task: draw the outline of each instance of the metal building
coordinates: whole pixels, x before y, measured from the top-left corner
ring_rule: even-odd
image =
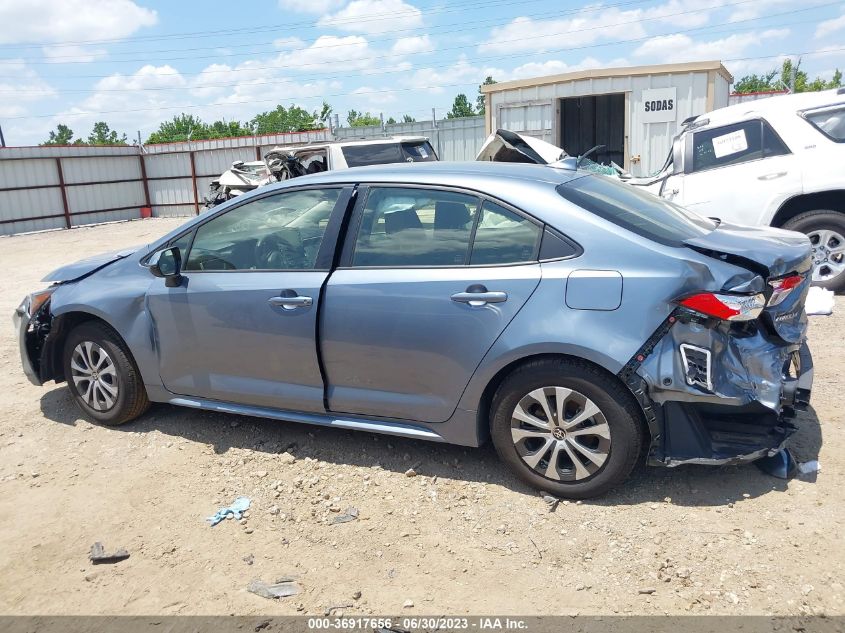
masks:
[[[563,148],[571,155],[580,155],[597,144],[607,148],[592,158],[603,163],[613,161],[639,177],[658,171],[667,158],[673,137],[687,118],[727,106],[733,77],[719,61],[698,62],[619,68],[593,69],[537,78],[511,81],[481,86],[486,99],[486,132],[501,128],[540,138]]]

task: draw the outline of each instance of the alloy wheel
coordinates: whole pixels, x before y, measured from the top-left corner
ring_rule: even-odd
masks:
[[[814,266],[811,279],[816,282],[821,282],[830,280],[845,272],[845,237],[836,231],[825,229],[807,232],[812,245]]]
[[[537,474],[556,481],[580,481],[595,475],[603,466],[609,457],[611,442],[610,428],[604,415],[599,408],[590,398],[575,390],[558,386],[549,386],[533,390],[520,400],[513,411],[511,423],[511,435],[515,447],[523,462]]]
[[[72,354],[70,363],[72,374],[72,379],[79,395],[86,404],[96,411],[105,411],[112,408],[116,402],[119,390],[116,367],[112,359],[100,345],[90,341],[84,341],[75,347]]]

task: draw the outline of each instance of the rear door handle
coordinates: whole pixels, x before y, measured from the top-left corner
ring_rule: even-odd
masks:
[[[300,307],[310,307],[313,303],[311,297],[298,295],[294,290],[287,290],[282,292],[280,296],[275,297],[271,297],[268,301],[269,304],[277,307],[281,307],[286,310],[293,310]]]
[[[477,307],[483,306],[489,303],[501,303],[507,301],[508,297],[507,293],[502,291],[489,291],[482,285],[472,285],[464,292],[455,293],[450,296],[451,300],[456,302],[469,304],[470,306]]]
[[[766,181],[777,179],[786,176],[788,172],[783,171],[781,172],[775,172],[762,175],[757,177],[759,180]]]

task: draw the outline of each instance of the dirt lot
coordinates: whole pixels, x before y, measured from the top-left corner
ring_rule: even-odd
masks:
[[[63,386],[32,387],[20,371],[16,336],[6,319],[0,332],[0,614],[323,614],[329,606],[346,605],[345,614],[597,614],[601,613],[842,614],[845,553],[841,538],[845,516],[845,429],[843,425],[845,299],[839,297],[835,317],[813,318],[810,335],[817,370],[811,410],[791,444],[799,460],[820,459],[819,477],[785,482],[765,475],[754,466],[717,468],[691,466],[670,470],[640,468],[629,483],[611,495],[591,503],[562,503],[553,514],[537,494],[504,472],[490,446],[477,450],[159,406],[134,423],[112,430],[83,420]],[[41,288],[40,278],[57,266],[99,252],[148,242],[177,225],[175,220],[149,220],[0,239],[0,269],[5,271],[0,298],[0,317],[7,319],[26,292]],[[272,602],[245,591],[252,578],[272,579],[295,575],[303,593]],[[203,519],[241,494],[253,499],[248,520],[209,527]],[[112,566],[91,566],[86,556],[95,540],[109,548],[126,547],[132,557]],[[359,510],[359,519],[338,525],[329,522],[352,506]],[[405,476],[412,465],[418,476]]]

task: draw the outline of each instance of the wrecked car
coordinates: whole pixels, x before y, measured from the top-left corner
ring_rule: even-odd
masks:
[[[472,446],[491,440],[502,460],[523,482],[562,497],[587,499],[623,482],[643,453],[652,465],[743,463],[776,453],[796,429],[795,412],[809,404],[813,373],[804,306],[813,261],[807,236],[771,228],[748,228],[707,219],[615,179],[563,167],[476,162],[377,166],[318,174],[269,185],[225,203],[140,250],[107,255],[59,269],[45,278],[53,284],[26,297],[15,313],[24,372],[34,384],[64,380],[83,414],[106,425],[124,424],[142,415],[151,402]]]
[[[361,140],[334,141],[294,147],[275,147],[265,154],[264,160],[247,163],[240,161],[232,164],[232,168],[211,183],[210,193],[205,199],[205,210],[209,209],[236,196],[272,182],[279,182],[306,175],[332,170],[363,166],[408,162],[427,162],[439,160],[427,137],[407,136]]]

